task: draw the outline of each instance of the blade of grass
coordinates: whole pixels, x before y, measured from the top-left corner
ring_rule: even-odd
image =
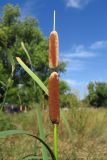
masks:
[[[42,157],[31,155],[33,156],[28,155],[28,156],[22,158],[16,159],[19,160],[42,160]],[[49,157],[47,160],[51,160]]]
[[[32,155],[31,157],[30,155],[22,158],[16,159],[19,160],[42,160],[42,157]]]
[[[38,76],[35,75],[25,64],[19,57],[16,57],[16,58],[18,62],[22,67],[32,78],[42,89],[48,96],[48,89],[47,88],[43,83],[38,77]]]
[[[21,41],[21,45],[26,54],[31,66],[32,66],[32,64],[30,56],[26,48],[24,43],[22,42]]]
[[[40,157],[32,155],[28,155],[28,156],[21,158],[16,159],[19,160],[39,160],[43,158],[41,157]]]
[[[5,138],[9,136],[17,135],[24,134],[28,136],[30,136],[38,140],[39,142],[40,140],[40,144],[41,143],[46,147],[49,152],[51,156],[52,160],[56,160],[56,159],[52,151],[48,145],[40,138],[34,135],[33,135],[30,133],[26,131],[20,130],[10,130],[6,131],[0,131],[0,138]],[[47,159],[46,158],[46,160],[47,160]]]
[[[36,109],[37,121],[39,129],[40,137],[42,139],[45,141],[45,136],[43,124],[42,116],[41,112],[42,114],[40,106],[37,104],[36,105]],[[43,160],[47,160],[48,158],[46,149],[42,144],[42,148]]]

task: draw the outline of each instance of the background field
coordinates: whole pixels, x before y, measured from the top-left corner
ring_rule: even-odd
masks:
[[[96,109],[80,108],[78,109],[73,109],[68,111],[64,111],[66,117],[69,123],[69,130],[67,127],[61,117],[61,122],[59,126],[59,159],[62,160],[106,160],[107,158],[107,110],[105,109]],[[18,137],[13,137],[0,140],[0,160],[14,160],[22,156],[34,153],[41,155],[40,148],[40,144],[32,139],[25,136],[23,139],[20,135],[20,137],[16,136]],[[38,130],[36,114],[35,109],[26,113],[16,114],[10,114],[0,113],[0,130],[15,129],[23,129],[29,131],[34,134],[37,135],[39,134]],[[53,135],[53,127],[48,117],[48,113],[45,109],[43,112],[42,110],[43,119],[46,136],[46,141],[52,149]]]

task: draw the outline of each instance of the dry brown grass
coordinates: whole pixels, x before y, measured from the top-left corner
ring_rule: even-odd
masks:
[[[64,122],[62,118],[59,127],[59,160],[107,160],[107,110],[105,109],[80,108],[78,109],[73,109],[65,112],[65,117],[66,115],[70,128],[71,132],[71,136],[69,133]],[[31,153],[39,153],[40,155],[40,144],[36,142],[36,144],[33,139],[26,137],[22,138],[22,137],[13,137],[11,138],[4,139],[0,140],[0,155],[1,159],[0,160],[14,160],[19,157],[23,155],[23,156],[28,154]],[[18,129],[23,129],[31,132],[36,135],[39,135],[38,130],[36,115],[36,111],[31,111],[29,112],[20,114],[12,115],[2,115],[5,117],[9,117],[10,120],[13,125]],[[44,125],[46,135],[47,139],[47,142],[52,149],[53,139],[53,127],[50,121],[47,111],[43,111]]]

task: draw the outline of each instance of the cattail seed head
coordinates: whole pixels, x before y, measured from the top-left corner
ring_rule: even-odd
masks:
[[[50,68],[54,68],[58,66],[58,56],[59,48],[58,35],[56,31],[52,31],[50,34],[49,43],[49,66]]]
[[[60,115],[59,100],[59,81],[58,74],[57,72],[53,72],[53,74],[52,72],[49,78],[49,81],[48,86],[49,84],[48,88],[49,86],[49,112],[50,118],[53,124],[59,124]]]

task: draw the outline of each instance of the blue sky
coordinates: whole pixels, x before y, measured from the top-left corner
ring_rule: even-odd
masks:
[[[21,8],[22,18],[26,16],[32,16],[37,18],[39,22],[40,27],[43,32],[45,36],[49,37],[49,35],[52,29],[53,23],[53,10],[56,9],[56,29],[59,35],[60,51],[60,59],[66,61],[67,63],[66,73],[65,73],[60,77],[67,81],[75,93],[76,92],[81,98],[87,93],[86,88],[87,84],[91,81],[103,81],[107,82],[107,25],[107,0],[8,0],[0,0],[0,10],[5,3],[19,4]]]

